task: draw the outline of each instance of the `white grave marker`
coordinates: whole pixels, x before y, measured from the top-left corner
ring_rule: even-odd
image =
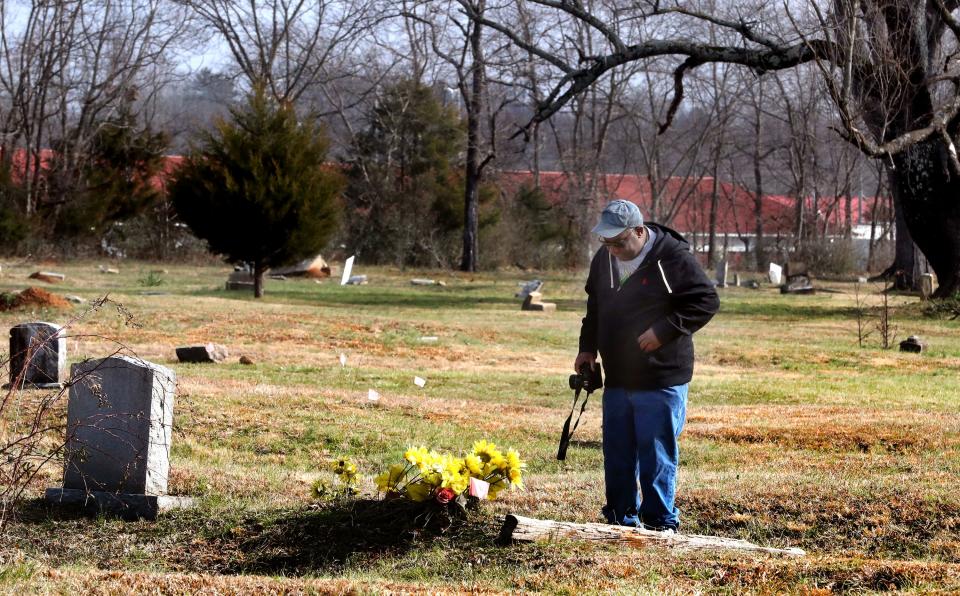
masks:
[[[774,263],[770,263],[769,268],[769,274],[768,272],[770,283],[776,285],[780,285],[782,281],[782,267]]]
[[[347,361],[347,357],[346,354],[342,353],[339,356],[339,362],[341,366],[341,367],[345,367]]]
[[[425,387],[426,381],[426,380],[418,376],[414,376],[414,384],[421,388]]]
[[[345,260],[340,283],[341,286],[346,285],[351,276],[355,256],[351,256]]]
[[[377,402],[381,398],[380,394],[376,391],[372,389],[368,389],[368,400],[373,402]]]

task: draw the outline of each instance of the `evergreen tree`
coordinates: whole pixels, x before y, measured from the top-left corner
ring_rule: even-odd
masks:
[[[325,246],[336,225],[337,201],[342,185],[340,175],[323,165],[329,141],[314,119],[300,122],[292,105],[275,105],[259,87],[249,97],[245,106],[231,111],[231,120],[218,122],[213,132],[202,133],[200,148],[189,156],[175,175],[171,187],[171,199],[179,215],[197,236],[207,241],[212,251],[225,256],[230,263],[253,263],[255,297],[263,295],[263,276],[266,270],[315,255]]]
[[[124,102],[113,116],[103,122],[89,145],[76,178],[61,171],[66,165],[61,158],[64,147],[58,147],[51,170],[54,183],[76,185],[71,189],[58,188],[53,194],[69,197],[58,210],[54,225],[57,236],[74,239],[101,235],[115,222],[121,222],[139,216],[156,204],[161,195],[155,180],[163,169],[168,137],[163,133],[153,132],[149,126],[138,128],[137,116],[132,109],[133,96]]]
[[[356,254],[367,262],[392,262],[402,266],[449,266],[459,254],[463,206],[463,181],[457,165],[464,142],[464,129],[454,108],[440,104],[432,89],[411,80],[404,80],[386,89],[366,116],[366,129],[355,138],[347,158],[349,182],[345,195],[347,206],[347,243]]]

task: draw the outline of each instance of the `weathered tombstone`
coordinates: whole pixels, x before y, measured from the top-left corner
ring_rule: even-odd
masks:
[[[522,304],[521,310],[528,311],[552,311],[556,310],[556,303],[546,303],[542,302],[542,294],[539,292],[530,292]]]
[[[521,289],[514,296],[525,300],[531,292],[538,292],[542,290],[543,284],[542,280],[533,280],[526,282],[519,282]]]
[[[905,341],[900,342],[899,347],[900,351],[902,352],[921,353],[925,346],[918,336],[914,335],[910,335]]]
[[[795,261],[788,261],[784,267],[783,274],[788,280],[792,277],[803,275],[805,276],[809,276],[809,272],[806,263]]]
[[[774,263],[770,263],[769,268],[768,276],[770,283],[776,285],[780,285],[782,281],[782,267]]]
[[[728,262],[726,259],[722,259],[716,264],[715,274],[716,286],[722,288],[727,287],[728,269]]]
[[[251,272],[244,270],[234,270],[227,278],[225,289],[229,291],[238,290],[253,290],[254,286],[254,280],[253,275]]]
[[[10,329],[9,347],[10,351],[10,367],[9,378],[11,386],[39,388],[58,388],[65,371],[66,355],[66,339],[62,335],[62,328],[55,324],[44,322],[28,322],[16,325]]]
[[[224,346],[219,344],[209,343],[204,345],[182,346],[175,349],[177,357],[180,362],[191,363],[213,363],[222,361],[228,357],[228,349]]]
[[[740,287],[741,285],[741,281],[740,274],[735,272],[734,277],[734,284],[732,284],[736,287]]]
[[[934,291],[933,284],[933,275],[929,273],[925,273],[920,275],[920,291],[922,299],[926,300],[930,298]]]
[[[101,511],[120,514],[125,517],[154,519],[159,511],[189,505],[190,498],[167,496],[167,486],[173,415],[173,403],[176,385],[174,372],[167,368],[127,356],[115,356],[97,360],[90,360],[73,365],[67,413],[67,436],[63,488],[47,488],[46,499],[51,502],[83,505]]]
[[[788,278],[786,283],[780,287],[780,294],[814,294],[815,292],[811,279],[806,275],[795,275]]]

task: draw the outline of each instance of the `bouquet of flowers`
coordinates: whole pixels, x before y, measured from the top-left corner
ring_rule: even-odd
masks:
[[[471,452],[462,458],[420,447],[408,449],[404,455],[405,463],[392,465],[389,470],[374,479],[379,491],[385,494],[387,498],[405,498],[415,502],[435,501],[442,505],[454,502],[463,504],[469,496],[479,500],[494,499],[505,488],[523,488],[522,477],[526,465],[515,450],[509,449],[504,453],[493,443],[482,440],[474,443]]]

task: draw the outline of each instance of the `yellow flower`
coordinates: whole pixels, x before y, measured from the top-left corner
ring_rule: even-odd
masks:
[[[417,482],[411,484],[406,487],[406,495],[412,500],[416,502],[422,502],[428,499],[434,488],[422,482]]]
[[[464,459],[464,463],[471,475],[477,476],[483,473],[483,461],[475,454],[469,454]]]
[[[513,449],[509,449],[507,452],[506,457],[507,464],[510,469],[519,469],[526,466],[521,460],[517,451]]]
[[[395,464],[390,466],[389,470],[378,476],[374,479],[380,492],[388,492],[395,491],[406,475],[406,466],[399,464]]]
[[[511,468],[509,472],[509,478],[512,485],[522,488],[522,476],[520,468]]]

